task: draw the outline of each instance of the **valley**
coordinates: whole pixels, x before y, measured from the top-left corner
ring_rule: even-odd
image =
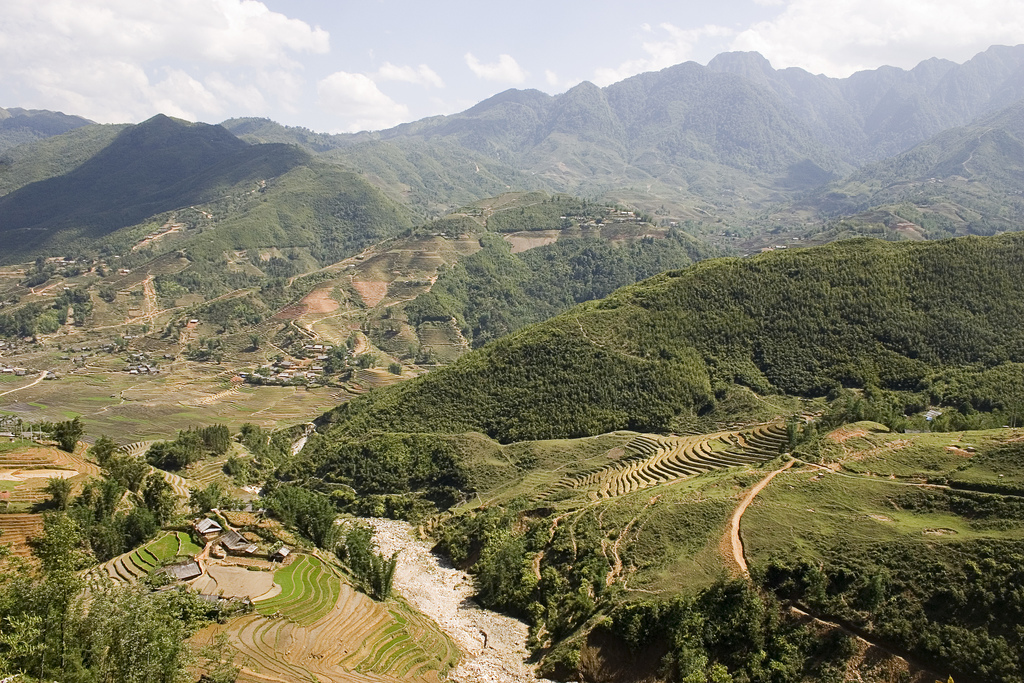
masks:
[[[772,66],[756,53],[725,53],[703,66],[690,61],[600,87],[584,81],[557,95],[512,88],[461,111],[372,132],[326,134],[252,117],[209,125],[158,114],[140,123],[111,125],[42,110],[0,109],[0,677],[7,681],[202,681],[206,683],[585,681],[592,683],[1024,682],[1024,210],[1023,47],[993,47],[963,64],[939,60],[833,78]]]

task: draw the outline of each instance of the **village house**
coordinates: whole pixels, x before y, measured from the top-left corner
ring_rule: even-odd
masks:
[[[193,561],[168,566],[163,569],[163,572],[179,581],[189,581],[196,578],[204,574],[198,563]]]
[[[198,534],[203,537],[203,541],[208,541],[223,531],[223,527],[217,522],[210,518],[204,518],[193,525]]]
[[[219,544],[224,550],[230,554],[239,555],[252,555],[258,549],[256,544],[250,542],[238,532],[234,530],[230,530],[219,539]]]

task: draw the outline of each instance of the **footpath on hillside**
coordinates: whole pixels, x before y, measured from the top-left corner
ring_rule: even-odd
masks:
[[[730,550],[728,554],[733,559],[741,574],[749,576],[748,566],[745,557],[743,545],[740,535],[740,526],[743,514],[756,497],[772,480],[777,475],[793,466],[795,461],[790,459],[786,464],[768,474],[751,489],[736,508],[731,518],[727,543]]]
[[[526,644],[528,629],[523,622],[479,607],[472,599],[473,583],[468,574],[452,567],[431,552],[429,544],[415,537],[413,527],[405,522],[382,519],[368,519],[375,532],[375,539],[380,551],[389,556],[396,551],[400,553],[394,580],[394,589],[420,611],[434,620],[457,644],[464,654],[464,659],[449,676],[455,683],[533,683],[546,680],[537,678],[532,667],[524,662],[529,653]]]

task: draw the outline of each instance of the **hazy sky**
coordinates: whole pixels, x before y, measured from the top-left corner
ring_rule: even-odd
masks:
[[[75,0],[0,0],[0,106],[54,109],[104,122],[138,122],[158,113],[215,123],[234,116],[260,116],[325,132],[377,129],[432,115],[460,111],[508,87],[535,88],[555,94],[584,79],[604,86],[628,76],[690,60],[706,64],[717,52],[756,49],[778,68],[795,66],[837,77],[886,64],[909,68],[933,55],[962,62],[991,45],[1024,42],[1024,0],[632,0],[628,2],[557,0],[498,3],[463,0]]]

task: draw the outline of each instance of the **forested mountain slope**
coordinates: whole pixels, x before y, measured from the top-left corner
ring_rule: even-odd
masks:
[[[206,227],[216,224],[218,238],[202,240],[200,250],[216,255],[223,249],[310,247],[321,265],[410,225],[409,213],[393,205],[354,173],[312,160],[309,154],[295,146],[281,144],[249,145],[220,127],[178,121],[159,115],[139,125],[121,129],[106,146],[101,146],[114,130],[90,127],[68,139],[55,138],[38,144],[39,156],[22,155],[10,168],[11,183],[26,177],[44,176],[0,197],[0,239],[6,260],[32,257],[40,251],[78,253],[102,243],[117,253],[131,244],[114,233],[171,212],[214,201],[218,214],[207,212]],[[365,235],[355,240],[334,224],[359,222]]]
[[[78,128],[94,123],[85,118],[47,110],[32,110],[13,107],[8,109],[0,108],[0,152],[24,144],[62,134]]]
[[[486,235],[480,240],[482,250],[462,260],[442,273],[431,289],[405,306],[405,312],[414,324],[455,319],[474,348],[522,327],[549,318],[579,303],[606,296],[616,289],[670,269],[679,268],[717,254],[714,250],[688,235],[673,230],[663,238],[648,237],[617,246],[612,241],[595,237],[564,237],[556,242],[515,254],[507,241],[496,235]]]
[[[502,441],[592,435],[619,429],[663,432],[687,417],[714,411],[737,384],[758,392],[819,396],[838,391],[842,386],[892,390],[894,409],[933,402],[954,404],[968,411],[1015,399],[1010,387],[1019,377],[1024,352],[1024,236],[1009,234],[991,238],[969,238],[930,243],[894,243],[858,239],[810,249],[770,253],[747,259],[717,259],[661,275],[494,342],[443,370],[345,404],[324,417],[342,431],[359,432],[387,426],[392,431],[483,432]]]
[[[236,119],[223,124],[247,141],[288,141],[367,174],[370,180],[429,215],[508,189],[542,189],[626,202],[651,210],[660,208],[677,218],[729,223],[733,227],[762,219],[761,213],[856,171],[860,166],[888,159],[922,143],[944,145],[943,132],[975,123],[1019,102],[1024,95],[1024,45],[991,47],[963,64],[937,59],[926,60],[910,70],[888,67],[859,72],[840,80],[794,68],[775,69],[758,53],[723,53],[704,66],[691,62],[637,75],[602,88],[586,81],[554,97],[535,90],[506,90],[456,114],[431,117],[381,131],[331,136],[258,119]],[[836,202],[820,202],[813,207],[835,216]]]
[[[936,238],[964,234],[984,234],[1019,229],[1024,215],[1024,101],[988,114],[968,126],[949,129],[897,156],[865,166],[844,180],[831,184],[803,202],[831,216],[849,216],[880,207],[887,207],[899,219],[914,224],[925,237]]]

